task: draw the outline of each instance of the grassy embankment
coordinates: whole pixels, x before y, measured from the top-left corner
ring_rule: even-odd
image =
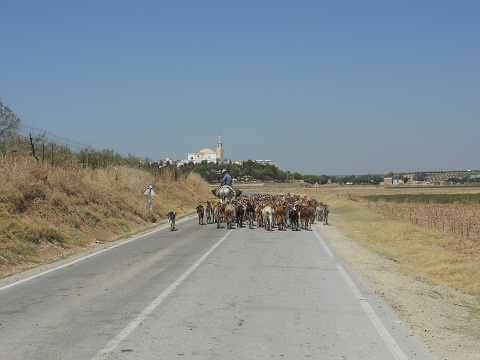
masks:
[[[166,221],[166,214],[170,211],[176,211],[179,216],[193,212],[197,204],[211,198],[210,186],[195,173],[176,179],[171,171],[156,177],[145,171],[124,167],[110,167],[106,169],[84,169],[80,167],[68,170],[39,164],[31,159],[17,157],[15,160],[0,159],[0,278],[44,262],[51,262],[92,248],[102,243],[114,241],[154,227]],[[147,211],[144,192],[150,183],[155,192]]]

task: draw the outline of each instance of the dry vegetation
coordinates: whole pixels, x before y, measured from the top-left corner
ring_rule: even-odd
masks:
[[[392,203],[382,201],[378,202],[369,203],[369,207],[373,209],[376,213],[380,213],[390,218],[406,221],[419,226],[430,228],[436,228],[443,231],[447,231],[462,238],[473,240],[480,241],[480,203],[474,203],[467,204],[463,203],[444,204],[426,203],[416,203],[412,204],[398,203]]]
[[[167,171],[156,177],[147,172],[126,167],[108,167],[104,169],[92,169],[74,166],[69,169],[55,168],[40,164],[28,157],[17,157],[13,159],[0,158],[0,278],[39,263],[52,261],[86,249],[97,243],[111,241],[132,233],[148,229],[165,220],[168,211],[176,211],[179,215],[192,212],[198,203],[211,197],[210,186],[194,173],[176,179],[173,173]],[[147,211],[144,192],[150,183],[156,192]]]

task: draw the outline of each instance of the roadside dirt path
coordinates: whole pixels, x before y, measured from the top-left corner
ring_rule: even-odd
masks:
[[[475,297],[462,294],[449,287],[432,285],[401,273],[396,263],[380,256],[361,246],[335,226],[335,215],[330,214],[330,226],[317,225],[320,232],[331,244],[350,266],[369,280],[374,287],[411,327],[416,337],[425,344],[430,351],[432,358],[451,360],[480,360],[480,327],[478,321],[478,313],[480,309],[480,301]]]

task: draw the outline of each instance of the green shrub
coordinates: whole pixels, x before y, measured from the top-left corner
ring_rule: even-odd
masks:
[[[23,239],[28,242],[38,245],[45,241],[49,243],[58,244],[63,244],[64,239],[60,231],[52,227],[38,226],[33,225],[28,227],[24,230]]]

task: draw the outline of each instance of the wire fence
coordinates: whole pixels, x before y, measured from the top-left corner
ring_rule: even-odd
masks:
[[[20,123],[16,132],[6,137],[0,139],[0,154],[3,159],[14,159],[20,156],[33,158],[37,162],[65,168],[74,166],[75,167],[79,166],[97,168],[115,165],[126,165],[148,169],[152,167],[153,163],[149,159],[141,158],[129,155],[127,157],[120,155],[109,149],[99,150],[88,144],[72,139],[63,137],[46,130],[40,129],[24,123]]]
[[[87,149],[98,151],[99,150],[95,149],[89,144],[82,143],[78,141],[67,138],[62,137],[51,132],[46,130],[39,129],[27,124],[20,124],[18,131],[23,137],[32,136],[38,140],[43,140],[43,142],[61,144],[73,150],[74,151],[78,151],[82,150]]]

